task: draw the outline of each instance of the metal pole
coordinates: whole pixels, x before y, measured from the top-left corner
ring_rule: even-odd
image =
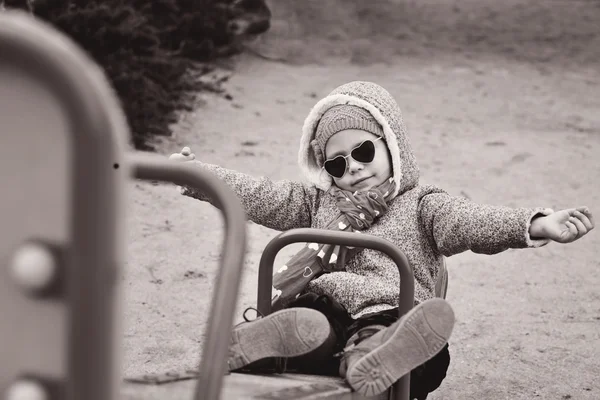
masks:
[[[212,174],[184,163],[134,156],[132,165],[134,176],[139,179],[166,181],[181,185],[191,186],[204,192],[213,200],[224,216],[225,230],[218,275],[214,286],[211,309],[208,320],[206,338],[204,342],[198,381],[194,396],[194,400],[215,400],[219,398],[224,374],[228,371],[226,361],[235,308],[237,301],[246,246],[246,218],[245,213],[234,192],[224,183]]]

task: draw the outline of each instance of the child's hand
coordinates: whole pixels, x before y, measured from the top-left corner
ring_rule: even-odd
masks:
[[[169,156],[169,160],[180,162],[191,161],[195,159],[195,154],[190,151],[192,150],[188,147],[184,147],[181,151],[180,153],[174,153]],[[185,194],[186,189],[185,188],[181,186],[177,186],[177,191],[181,194]]]
[[[180,153],[174,153],[169,156],[169,160],[180,161],[190,161],[195,159],[195,154],[191,152],[190,148],[188,147],[184,147],[181,151]]]
[[[580,207],[571,209],[561,210],[549,215],[537,218],[532,221],[530,228],[530,235],[533,237],[547,238],[560,243],[570,243],[582,237],[594,228],[594,220],[591,211],[586,207]]]

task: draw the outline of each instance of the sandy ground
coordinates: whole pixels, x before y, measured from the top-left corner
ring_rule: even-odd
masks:
[[[513,206],[545,206],[558,209],[587,204],[600,220],[600,163],[600,36],[597,25],[600,3],[591,1],[508,1],[502,6],[489,1],[402,2],[378,1],[367,15],[361,2],[330,1],[319,13],[318,2],[308,1],[302,10],[290,0],[272,4],[274,16],[273,31],[252,47],[262,54],[287,60],[275,63],[249,54],[236,60],[227,89],[232,99],[206,95],[203,104],[178,125],[174,137],[161,143],[160,152],[166,155],[188,144],[202,161],[277,179],[300,179],[296,158],[301,125],[311,106],[338,84],[357,79],[374,81],[386,87],[401,104],[422,174],[422,182],[435,184],[477,202]],[[452,361],[447,378],[430,399],[600,399],[600,262],[598,255],[600,236],[595,231],[573,245],[552,244],[537,250],[512,250],[490,257],[467,252],[448,259],[450,279],[448,298],[456,311],[457,323],[450,345]],[[198,365],[223,231],[220,213],[211,206],[179,195],[172,186],[132,181],[128,217],[128,260],[124,282],[125,294],[124,374],[128,376],[192,368]],[[248,223],[249,245],[235,322],[241,321],[241,311],[256,302],[257,267],[262,248],[277,232]],[[281,253],[281,259],[294,253],[292,245]]]

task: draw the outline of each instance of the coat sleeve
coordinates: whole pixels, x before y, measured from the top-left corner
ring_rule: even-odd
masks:
[[[295,228],[310,227],[314,210],[315,211],[318,198],[318,188],[301,183],[286,180],[274,181],[266,177],[254,177],[247,174],[221,167],[216,165],[193,161],[194,165],[214,174],[228,185],[234,191],[244,207],[247,218],[256,223],[272,229],[283,231]],[[182,194],[215,205],[210,198],[203,193],[189,186],[183,186],[181,192]]]
[[[432,245],[436,247],[439,253],[445,256],[449,256],[469,250],[482,254],[496,254],[509,249],[539,247],[547,244],[551,240],[533,238],[528,234],[532,219],[536,216],[550,214],[552,210],[544,208],[513,208],[478,204],[461,197],[455,197],[445,193],[431,193],[422,197],[419,206],[419,216],[421,224]]]

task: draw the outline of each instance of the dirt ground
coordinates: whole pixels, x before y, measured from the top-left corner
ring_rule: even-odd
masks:
[[[221,70],[232,77],[226,86],[231,99],[206,94],[196,112],[186,116],[176,128],[174,137],[161,143],[160,152],[166,156],[188,144],[201,160],[275,179],[301,179],[295,160],[302,122],[313,104],[335,87],[350,80],[373,80],[390,90],[403,110],[424,183],[432,183],[477,202],[511,206],[545,206],[559,209],[587,204],[600,220],[600,84],[600,1],[455,0],[401,1],[379,0],[367,7],[359,1],[298,2],[282,0],[270,2],[274,19],[272,31],[251,46],[253,52],[234,60],[233,67]],[[467,252],[448,259],[450,279],[448,297],[458,320],[450,344],[452,361],[447,378],[430,399],[600,399],[600,260],[598,256],[600,237],[595,231],[572,245],[551,244],[536,250],[511,250],[490,257]],[[199,361],[223,231],[220,213],[209,205],[179,195],[172,186],[132,182],[128,218],[128,260],[124,282],[125,296],[124,376],[154,372],[180,371],[195,367]],[[242,309],[255,305],[258,261],[263,247],[277,232],[248,223],[248,251],[235,322],[240,322]],[[281,260],[294,253],[294,246],[283,250]]]

